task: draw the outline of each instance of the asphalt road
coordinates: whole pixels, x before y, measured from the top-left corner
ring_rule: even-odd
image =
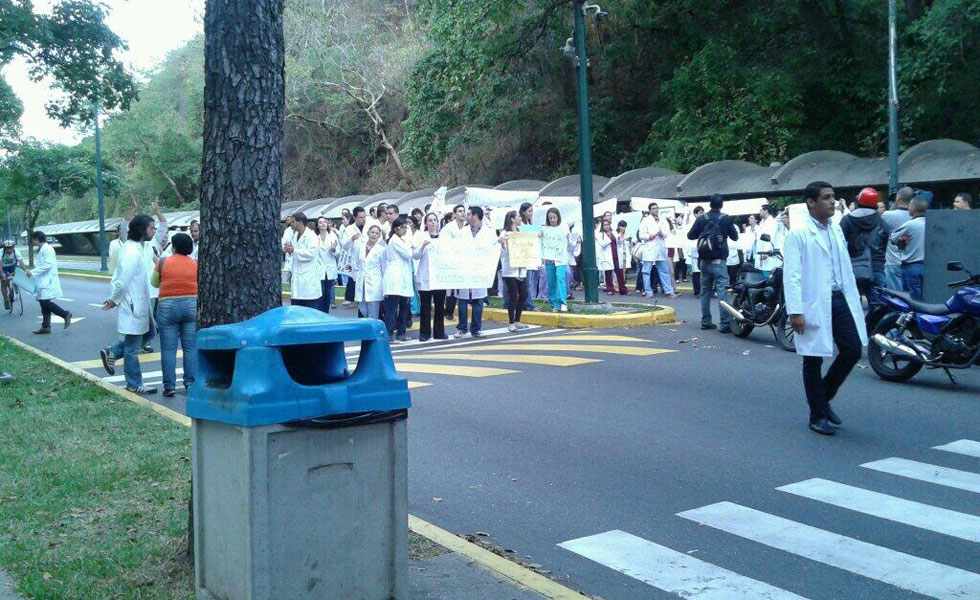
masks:
[[[697,329],[697,301],[686,297],[669,302],[689,324],[591,332],[532,330],[527,337],[498,334],[485,341],[460,340],[434,347],[427,345],[397,348],[396,361],[416,385],[410,417],[410,512],[458,534],[477,533],[572,587],[607,600],[678,598],[807,598],[811,599],[980,598],[980,444],[962,444],[947,451],[932,449],[959,440],[980,440],[980,371],[961,372],[956,387],[939,371],[922,372],[907,385],[881,382],[869,368],[856,368],[833,404],[845,423],[833,439],[808,432],[798,357],[777,348],[770,333],[760,331],[743,340]],[[0,315],[0,330],[71,362],[96,359],[98,347],[112,340],[114,317],[90,305],[102,301],[106,284],[63,278],[68,308],[84,319],[47,337],[31,336],[39,310],[32,304],[22,318]]]

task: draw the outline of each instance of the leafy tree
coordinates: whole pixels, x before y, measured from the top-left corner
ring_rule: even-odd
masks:
[[[3,147],[5,154],[0,163],[0,201],[22,209],[29,236],[34,230],[42,211],[50,208],[64,196],[80,197],[95,186],[94,155],[85,148],[27,140],[22,142],[8,142]],[[110,167],[105,169],[103,182],[106,190],[111,194],[118,186],[118,179]],[[33,265],[33,248],[28,251]]]
[[[127,46],[105,23],[106,11],[102,4],[91,0],[62,0],[55,2],[47,14],[35,13],[32,0],[0,0],[0,67],[17,55],[27,61],[31,78],[37,81],[49,76],[54,80],[55,87],[64,92],[64,96],[52,99],[46,104],[47,113],[65,126],[92,121],[91,107],[96,101],[106,110],[127,108],[136,95],[136,88],[132,77],[114,54]],[[0,87],[0,107],[6,106],[6,110],[0,110],[0,122],[8,127],[13,113],[19,119],[20,111],[10,111],[10,100],[4,101],[6,85]]]

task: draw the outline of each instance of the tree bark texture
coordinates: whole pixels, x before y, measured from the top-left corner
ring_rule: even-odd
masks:
[[[205,18],[204,146],[203,151],[198,327],[202,328],[246,320],[281,304],[281,281],[280,214],[282,198],[284,107],[284,81],[283,0],[207,0]]]

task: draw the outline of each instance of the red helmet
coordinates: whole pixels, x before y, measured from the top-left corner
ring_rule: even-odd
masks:
[[[876,208],[879,200],[879,194],[874,188],[866,187],[861,190],[858,196],[858,203],[861,207],[872,208]]]

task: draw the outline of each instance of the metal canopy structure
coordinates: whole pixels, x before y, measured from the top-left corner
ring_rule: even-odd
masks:
[[[820,150],[800,155],[781,165],[763,166],[743,161],[730,160],[707,163],[685,175],[657,167],[647,167],[626,172],[610,180],[600,176],[594,176],[594,197],[596,202],[608,201],[629,202],[634,198],[654,198],[701,202],[716,192],[731,198],[757,198],[800,195],[808,182],[823,180],[840,189],[870,186],[887,190],[889,176],[887,158],[864,158],[834,150]],[[924,187],[948,183],[980,181],[980,148],[961,141],[940,139],[920,143],[906,150],[899,158],[900,183]],[[412,192],[393,191],[369,196],[350,196],[335,200],[329,199],[289,201],[282,205],[281,218],[298,210],[309,210],[307,217],[322,216],[339,219],[342,208],[371,207],[383,202],[395,202],[403,213],[415,207],[411,202],[424,198],[427,203],[436,189],[429,188]],[[548,183],[535,180],[516,180],[500,184],[494,189],[516,191],[538,191],[540,197],[575,197],[580,195],[579,175],[570,175]],[[98,233],[98,220],[38,226],[37,229],[54,236],[92,235]],[[165,214],[171,227],[187,227],[191,219],[200,219],[199,211],[184,211]],[[484,185],[465,185],[447,190],[446,205],[462,204],[466,188],[492,188]],[[112,231],[122,219],[115,217],[106,220],[106,229]]]
[[[424,209],[425,205],[431,203],[438,188],[424,188],[426,189],[417,190],[406,194],[393,203],[399,210],[399,214],[407,214],[416,208]]]
[[[580,175],[576,174],[560,178],[552,182],[539,190],[539,197],[578,197],[581,193]],[[608,178],[598,175],[593,175],[593,198],[598,198],[599,191],[609,182]]]

